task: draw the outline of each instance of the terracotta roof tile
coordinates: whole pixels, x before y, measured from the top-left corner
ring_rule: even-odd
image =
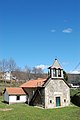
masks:
[[[45,82],[47,80],[45,79],[40,78],[36,80],[30,80],[25,83],[24,83],[19,87],[23,87],[24,89],[24,87],[29,88],[41,87]]]
[[[18,87],[7,87],[5,90],[7,91],[9,95],[17,95],[15,94],[20,95],[25,95],[26,94],[22,88]]]

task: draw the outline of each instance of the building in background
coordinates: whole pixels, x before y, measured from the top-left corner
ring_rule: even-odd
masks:
[[[16,76],[13,76],[11,72],[12,71],[6,71],[8,72],[4,72],[3,77],[4,80],[8,80],[8,81],[12,80],[16,80]]]

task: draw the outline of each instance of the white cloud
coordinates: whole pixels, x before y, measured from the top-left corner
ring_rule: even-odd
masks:
[[[72,33],[72,29],[71,28],[67,28],[65,29],[61,32],[68,33]]]
[[[43,70],[48,68],[50,66],[46,65],[41,64],[41,65],[34,66],[37,68],[41,68]]]
[[[54,29],[51,30],[52,34],[53,33],[57,31]]]
[[[80,71],[74,70],[75,71],[71,71],[68,73],[75,74],[80,74]]]

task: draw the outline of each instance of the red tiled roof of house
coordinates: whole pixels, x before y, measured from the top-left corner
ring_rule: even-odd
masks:
[[[40,87],[45,83],[46,79],[38,78],[40,79],[34,80],[30,80],[25,83],[24,83],[19,87],[26,88],[24,87],[28,88],[31,88]]]
[[[26,94],[22,88],[18,87],[8,87],[4,90],[7,91],[9,95],[17,95],[15,94],[20,95],[25,95]]]

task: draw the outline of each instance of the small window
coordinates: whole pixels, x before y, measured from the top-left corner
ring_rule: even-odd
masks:
[[[20,100],[20,96],[18,96],[17,95],[16,100]]]
[[[64,99],[64,102],[66,102],[66,99]]]
[[[50,103],[52,103],[52,100],[50,100]]]

